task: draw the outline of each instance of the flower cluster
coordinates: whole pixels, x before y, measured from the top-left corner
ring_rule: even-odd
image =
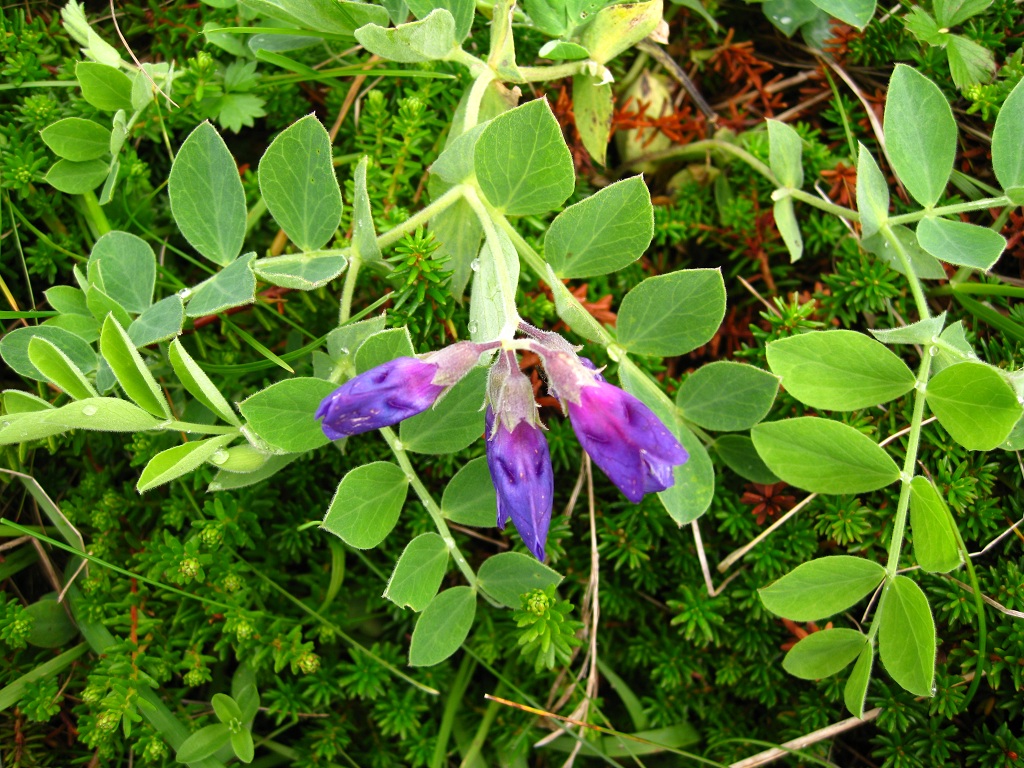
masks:
[[[568,413],[573,429],[586,453],[631,502],[638,503],[645,493],[662,491],[674,484],[673,468],[686,462],[689,455],[669,429],[640,400],[606,381],[590,361],[577,355],[576,350],[558,334],[542,331],[524,323],[520,327],[525,337],[500,350],[488,376],[486,415],[487,462],[497,495],[497,524],[502,530],[510,519],[529,549],[538,559],[543,561],[553,502],[554,480],[549,451],[529,379],[521,373],[514,349],[528,349],[539,356],[547,374],[551,391]],[[325,434],[333,440],[392,425],[427,409],[481,360],[481,356],[503,345],[495,343],[460,342],[424,356],[398,358],[354,377],[324,399],[316,413]]]

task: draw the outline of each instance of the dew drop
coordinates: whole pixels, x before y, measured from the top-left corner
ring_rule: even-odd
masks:
[[[478,330],[479,326],[478,322],[474,321],[470,321],[467,326],[468,329],[471,334],[475,334]]]
[[[394,444],[394,450],[397,451],[402,451],[404,450],[404,446],[400,440],[396,440]]]
[[[208,491],[218,491],[223,490],[223,485],[218,482],[211,482],[208,487]]]
[[[480,270],[480,259],[475,259],[470,263],[471,270],[475,272]]]
[[[92,405],[88,405],[83,407],[82,411],[85,416],[95,416],[98,412],[98,408]]]
[[[929,350],[929,355],[933,357],[937,355],[938,353],[938,347],[936,346],[930,346],[928,352]]]
[[[192,290],[189,288],[184,288],[177,292],[177,296],[183,300],[188,299],[192,294]]]
[[[779,22],[784,25],[789,25],[792,21],[791,17],[786,16],[779,18]]]
[[[8,421],[2,421],[4,422],[0,422],[0,428],[5,428],[10,426],[10,422]]]
[[[342,355],[346,355],[350,354],[350,350],[346,347],[342,347],[341,349],[340,347],[339,353]]]
[[[211,460],[214,464],[218,465],[222,465],[228,460],[229,456],[228,452],[224,449],[220,449],[212,455]]]

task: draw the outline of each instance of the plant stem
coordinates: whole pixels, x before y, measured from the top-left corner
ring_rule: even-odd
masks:
[[[894,250],[899,259],[909,283],[918,311],[921,320],[928,319],[931,315],[920,281],[916,276],[911,263],[909,255],[900,240],[894,234],[891,228],[892,219],[881,224],[880,231]]]
[[[1012,205],[1011,201],[1005,196],[989,198],[916,211],[889,218],[888,223],[893,225],[916,222],[924,218],[937,217],[993,208],[1000,208]]]
[[[790,189],[784,190],[792,197],[819,209],[835,215],[844,218],[854,221],[860,221],[860,216],[857,211],[837,205],[828,201],[799,189]]]
[[[447,747],[453,724],[476,665],[475,660],[468,654],[464,654],[456,676],[449,690],[438,733],[435,743],[435,747],[430,764],[430,768],[443,768],[446,762]]]
[[[586,70],[589,60],[583,60],[555,65],[539,67],[519,67],[519,71],[524,82],[542,82],[560,79],[582,73]]]
[[[460,570],[471,587],[476,589],[478,583],[476,574],[459,549],[444,519],[440,508],[421,481],[412,465],[404,448],[394,431],[389,427],[385,427],[379,430],[389,445],[406,477],[426,509]]]
[[[353,296],[359,270],[362,264],[362,259],[353,253],[351,253],[347,274],[346,275],[341,300],[339,318],[339,326],[344,324],[350,319]]]
[[[911,484],[917,460],[925,408],[925,397],[924,390],[928,380],[931,363],[931,355],[926,351],[922,359],[917,378],[914,407],[907,442],[906,456],[901,477],[901,486],[891,539],[887,556],[886,571],[889,581],[895,577],[905,532],[910,498]]]
[[[463,132],[476,126],[479,121],[479,112],[481,103],[486,90],[495,79],[494,72],[489,69],[480,73],[474,81],[472,85],[467,99],[462,128]]]
[[[377,236],[377,244],[382,249],[389,247],[406,235],[424,224],[432,217],[443,211],[459,200],[465,193],[467,187],[463,185],[456,185],[435,200],[402,223],[387,232]]]

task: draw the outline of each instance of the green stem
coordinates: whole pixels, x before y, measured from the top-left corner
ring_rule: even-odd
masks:
[[[591,62],[586,60],[541,67],[519,67],[519,71],[524,82],[542,82],[561,79],[583,73]]]
[[[475,760],[479,757],[491,728],[502,706],[491,698],[488,703],[473,739],[460,764],[460,768],[472,765]],[[504,695],[503,685],[499,685],[494,695]]]
[[[407,234],[424,225],[431,217],[435,216],[449,207],[460,199],[467,188],[465,185],[455,185],[441,196],[399,225],[377,237],[377,243],[382,250],[392,245]]]
[[[986,661],[987,631],[987,623],[985,615],[985,607],[980,586],[973,563],[952,513],[947,504],[943,505],[947,514],[947,521],[951,526],[966,567],[973,592],[978,618],[978,638],[977,657],[975,669],[975,676],[969,687],[963,705],[965,709],[976,693],[983,675]]]
[[[860,216],[857,211],[837,205],[828,201],[799,189],[790,189],[783,190],[794,198],[819,209],[840,217],[855,221],[860,221]]]
[[[952,282],[946,285],[934,287],[929,293],[933,295],[967,294],[1005,296],[1017,298],[1024,298],[1024,288],[1016,286],[1003,284],[971,283],[958,283]]]
[[[476,126],[479,121],[480,106],[486,90],[495,79],[494,72],[489,69],[484,71],[474,80],[467,99],[463,122],[463,132]]]
[[[504,216],[500,216],[497,220],[498,224],[509,237],[520,256],[539,279],[547,281],[548,277],[547,265],[543,258],[528,243]]]
[[[90,191],[80,195],[83,204],[82,211],[95,238],[97,238],[111,231],[111,226],[95,194]]]
[[[889,218],[888,223],[894,225],[915,222],[927,217],[937,217],[981,210],[987,210],[991,208],[1012,206],[1012,204],[1008,197],[1002,196],[961,203],[921,210]]]
[[[478,584],[477,576],[458,547],[447,525],[440,508],[421,481],[412,465],[404,448],[394,431],[389,426],[379,430],[391,448],[397,460],[407,479],[428,512],[438,531],[444,541],[457,565],[471,587],[476,589]]]
[[[886,240],[894,250],[901,263],[904,273],[908,279],[921,321],[932,316],[920,281],[916,276],[909,256],[900,239],[896,237],[891,228],[892,220],[881,223],[880,230]]]
[[[901,477],[901,488],[887,557],[886,572],[889,580],[895,578],[905,532],[911,492],[911,482],[915,469],[923,424],[926,398],[924,392],[928,379],[931,363],[931,356],[926,352],[922,359],[917,378],[914,406],[908,437],[905,460]]]
[[[430,764],[430,768],[442,768],[446,765],[447,747],[456,714],[461,706],[464,695],[476,666],[475,660],[469,654],[464,654],[456,676],[450,688],[440,724],[435,747]]]
[[[339,325],[344,325],[350,319],[353,296],[358,274],[362,264],[362,259],[353,253],[350,257],[349,264],[344,283],[341,301],[339,319]]]

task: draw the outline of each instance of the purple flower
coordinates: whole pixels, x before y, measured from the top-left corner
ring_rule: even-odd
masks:
[[[430,407],[447,387],[433,383],[439,366],[411,357],[400,357],[352,378],[324,399],[315,414],[315,418],[323,418],[322,429],[326,436],[333,440],[393,425],[404,419],[420,413]]]
[[[438,397],[461,379],[477,362],[481,353],[494,347],[495,343],[482,344],[459,342],[422,358],[404,357],[394,359],[350,379],[324,399],[315,413],[315,418],[323,418],[322,428],[325,435],[333,440],[393,425],[430,407]]]
[[[569,417],[580,443],[591,458],[632,503],[639,503],[645,493],[665,490],[674,484],[673,468],[688,461],[689,456],[678,440],[649,408],[634,396],[611,384],[595,379],[593,384],[579,387],[577,400],[568,400]]]
[[[547,442],[540,428],[529,420],[521,420],[510,431],[502,420],[496,421],[492,408],[488,406],[485,417],[487,428],[487,460],[497,497],[497,524],[500,530],[511,519],[528,549],[542,562],[545,557],[545,546],[552,513],[554,479]]]

